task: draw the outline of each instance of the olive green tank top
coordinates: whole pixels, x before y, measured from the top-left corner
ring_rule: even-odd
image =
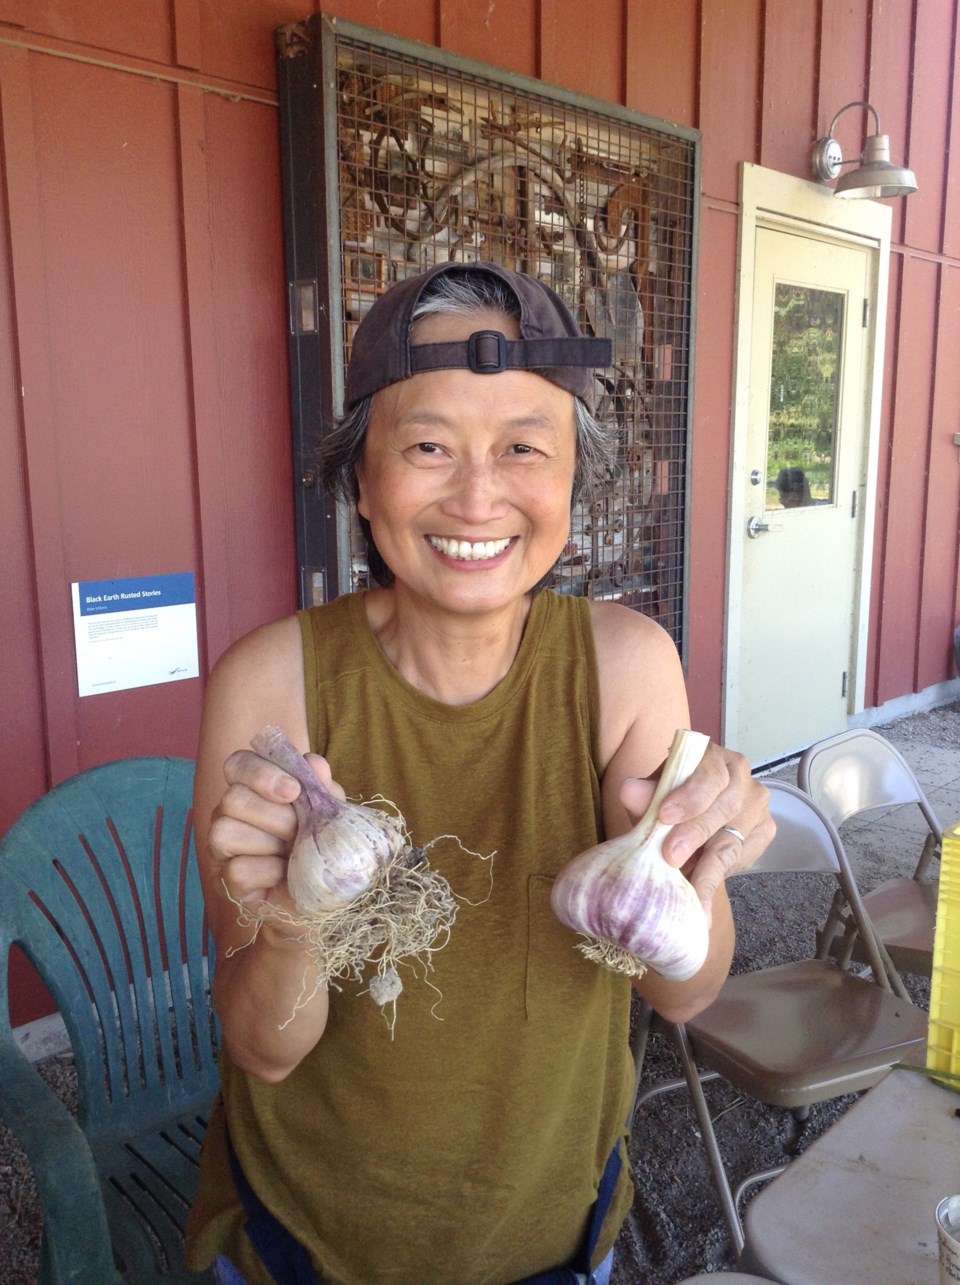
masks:
[[[448,706],[410,686],[385,659],[369,628],[361,593],[301,613],[311,742],[351,798],[387,797],[400,808],[416,846],[447,835],[429,849],[429,861],[447,877],[460,903],[449,943],[432,958],[432,969],[404,968],[393,1035],[362,981],[331,992],[329,1025],[314,1051],[280,1084],[261,1083],[222,1059],[223,1100],[234,1146],[248,1180],[264,1203],[307,1248],[323,1280],[352,1285],[505,1285],[566,1262],[577,1252],[609,1151],[625,1137],[633,1073],[628,1047],[630,983],[586,961],[575,948],[577,937],[554,918],[549,901],[552,878],[569,859],[597,841],[601,832],[597,745],[600,702],[588,603],[545,591],[534,599],[516,660],[506,678],[480,702]],[[270,1281],[247,1243],[224,1152],[221,1112],[211,1120],[188,1238],[190,1265],[204,1267],[217,1252],[229,1255],[250,1282]],[[594,1256],[597,1263],[610,1251],[632,1196],[626,1164]]]

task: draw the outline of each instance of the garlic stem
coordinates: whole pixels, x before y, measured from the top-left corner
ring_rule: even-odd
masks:
[[[299,819],[305,808],[317,815],[331,817],[337,814],[341,805],[311,770],[304,757],[279,726],[267,726],[251,738],[251,746],[257,754],[266,759],[297,780],[301,787],[301,794],[293,803]]]

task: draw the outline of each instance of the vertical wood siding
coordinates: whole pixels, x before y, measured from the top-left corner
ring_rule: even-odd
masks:
[[[69,581],[190,570],[197,576],[202,670],[246,630],[295,607],[295,559],[273,30],[309,15],[310,0],[115,0],[0,0],[0,531],[4,552],[4,669],[0,681],[0,831],[48,786],[81,768],[125,754],[194,752],[203,680],[77,698]],[[467,0],[324,0],[324,12],[701,130],[703,141],[689,616],[689,678],[695,723],[714,734],[719,729],[740,162],[755,162],[807,177],[812,144],[842,104],[866,97],[876,106],[893,152],[917,169],[921,192],[895,205],[867,694],[871,706],[952,678],[952,630],[960,615],[958,556],[960,389],[960,118],[957,16],[954,0],[815,0],[799,6],[761,0],[537,0],[478,5]],[[848,112],[839,128],[846,151],[857,145],[858,114]],[[37,1001],[24,981],[23,1012]]]

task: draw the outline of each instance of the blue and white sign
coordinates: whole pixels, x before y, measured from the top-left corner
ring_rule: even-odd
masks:
[[[199,677],[194,578],[192,572],[166,575],[72,583],[72,591],[79,694],[84,696]]]

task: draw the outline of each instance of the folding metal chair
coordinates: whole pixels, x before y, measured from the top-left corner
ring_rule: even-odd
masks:
[[[866,729],[849,731],[815,744],[804,753],[798,767],[798,786],[811,796],[838,829],[847,821],[869,810],[917,805],[923,818],[925,839],[912,876],[889,878],[862,899],[881,947],[899,970],[931,976],[937,893],[936,879],[929,876],[935,857],[939,857],[942,828],[912,770],[894,746],[878,733]],[[863,962],[866,958],[852,919],[836,899],[819,936],[821,954],[833,954],[845,965],[852,957]]]
[[[690,1093],[730,1237],[738,1255],[745,1241],[737,1204],[748,1186],[781,1173],[786,1164],[747,1177],[732,1192],[701,1083],[720,1075],[743,1093],[771,1106],[795,1110],[872,1086],[895,1064],[925,1047],[927,1014],[894,993],[837,831],[809,796],[790,784],[770,781],[771,812],[777,826],[776,838],[756,864],[737,879],[763,873],[820,872],[836,880],[863,941],[873,973],[872,979],[849,972],[828,958],[805,958],[728,977],[714,1003],[684,1026],[652,1019],[670,1038],[680,1058],[684,1078],[656,1083],[637,1092],[636,1109],[661,1092],[686,1086]],[[640,1021],[633,1039],[639,1085],[649,1023]]]

